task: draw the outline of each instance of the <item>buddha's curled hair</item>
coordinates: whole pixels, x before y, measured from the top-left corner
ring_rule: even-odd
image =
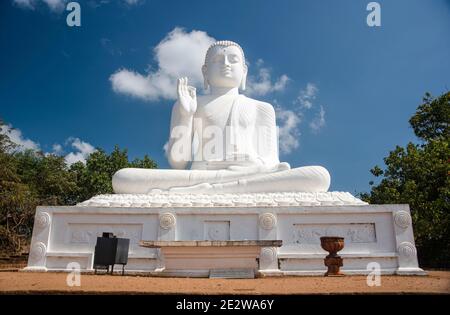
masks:
[[[219,46],[225,47],[234,46],[238,48],[240,50],[242,58],[242,61],[244,65],[246,64],[245,61],[245,56],[242,47],[238,44],[232,41],[226,40],[222,40],[214,43],[209,47],[206,53],[205,60],[205,64],[207,63],[208,59],[209,59],[213,48]]]

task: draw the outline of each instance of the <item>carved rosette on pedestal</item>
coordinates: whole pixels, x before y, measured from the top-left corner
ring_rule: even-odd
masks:
[[[411,243],[409,242],[403,242],[398,246],[397,250],[400,256],[405,259],[408,260],[410,260],[416,257],[417,253],[416,247]]]
[[[173,213],[167,212],[159,214],[159,234],[158,239],[161,240],[167,241],[172,240],[176,240],[176,228],[177,222],[176,217]]]
[[[400,211],[395,212],[394,217],[394,222],[399,228],[404,229],[408,228],[411,225],[412,221],[410,214],[407,212],[402,210]]]
[[[44,259],[47,250],[46,245],[42,242],[37,242],[32,245],[29,255],[29,259],[31,263],[35,263],[39,262],[43,257]]]
[[[173,228],[176,224],[176,220],[175,216],[171,213],[165,213],[161,215],[159,219],[160,221],[160,227],[163,229],[168,230]]]
[[[260,259],[260,265],[263,266],[269,266],[275,263],[277,267],[277,248],[273,247],[266,247],[261,250]],[[260,268],[263,269],[269,269],[267,268]]]
[[[35,220],[35,227],[41,231],[48,227],[49,226],[51,222],[51,218],[48,212],[40,212],[36,215]]]
[[[277,222],[277,220],[274,214],[270,213],[265,213],[259,216],[259,223],[261,227],[262,228],[266,230],[271,230],[276,226]]]

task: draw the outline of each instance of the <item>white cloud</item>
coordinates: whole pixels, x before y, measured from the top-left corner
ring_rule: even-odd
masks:
[[[288,154],[299,147],[300,143],[299,141],[300,135],[299,127],[301,122],[301,115],[291,110],[285,109],[278,104],[274,100],[276,113],[277,121],[279,136],[279,146],[280,152],[284,154]]]
[[[318,87],[314,83],[308,82],[305,88],[301,89],[297,98],[294,102],[294,104],[301,104],[299,111],[301,113],[314,107],[314,103],[317,97],[319,91]],[[325,119],[325,111],[322,105],[319,110],[309,124],[309,126],[313,133],[317,133],[324,127],[326,122]]]
[[[282,91],[285,89],[286,85],[290,79],[289,78],[286,74],[282,74],[275,83],[273,87],[273,90],[276,91]]]
[[[71,152],[65,156],[66,163],[70,166],[71,165],[77,162],[87,163],[86,162],[86,160],[90,154],[96,151],[94,147],[90,144],[86,142],[82,141],[78,138],[71,138],[67,139],[66,144],[70,144],[74,149],[77,149],[73,152]]]
[[[165,158],[166,157],[168,157],[168,153],[169,141],[168,141],[163,145],[163,150]]]
[[[14,4],[23,9],[27,9],[32,10],[36,9],[39,5],[44,4],[48,6],[51,11],[60,13],[64,11],[69,0],[13,0]],[[109,3],[112,1],[106,0],[90,0],[86,3],[93,8],[97,8]],[[140,4],[145,2],[145,0],[121,0],[127,5],[132,6]]]
[[[52,149],[52,154],[58,155],[62,153],[63,152],[63,148],[62,145],[58,144],[53,144]]]
[[[29,139],[23,137],[22,133],[20,129],[14,128],[10,124],[8,125],[1,125],[1,128],[0,133],[8,136],[11,142],[15,143],[18,146],[13,150],[18,151],[23,151],[29,149],[36,151],[40,151],[40,145],[37,143]]]
[[[43,2],[47,4],[49,8],[53,11],[60,12],[64,10],[66,6],[66,2],[69,0],[42,0]]]
[[[74,163],[80,161],[85,163],[88,156],[92,153],[96,151],[94,147],[90,144],[77,138],[71,137],[65,141],[65,146],[70,146],[74,151],[69,153],[64,157],[66,162],[69,166]],[[18,147],[13,148],[13,151],[21,152],[29,149],[37,152],[42,150],[38,143],[24,137],[20,129],[14,128],[10,125],[0,125],[0,134],[4,134],[7,135],[11,142],[15,143]],[[64,146],[60,144],[56,143],[52,145],[52,152],[46,152],[43,154],[47,155],[51,154],[58,155],[62,155],[64,152]]]
[[[43,3],[47,5],[50,10],[56,12],[61,12],[65,10],[66,4],[69,0],[13,0],[13,3],[24,9],[29,9],[34,10],[39,4]]]
[[[94,9],[98,8],[102,6],[110,3],[110,0],[87,0],[87,5]]]
[[[314,133],[316,133],[325,126],[326,121],[325,120],[325,111],[323,107],[324,106],[320,106],[320,110],[317,114],[315,118],[311,121],[309,125],[311,129]]]
[[[158,68],[145,74],[141,74],[132,70],[124,69],[120,69],[110,76],[113,90],[118,93],[121,93],[148,101],[154,101],[160,99],[176,99],[176,81],[179,77],[186,76],[189,78],[189,84],[198,87],[202,85],[203,80],[201,70],[204,60],[204,56],[209,46],[216,41],[205,32],[201,31],[186,32],[181,28],[174,28],[154,49],[154,57],[157,64]]]
[[[166,75],[159,72],[147,75],[143,75],[134,71],[125,69],[121,69],[109,77],[112,84],[113,89],[116,93],[120,93],[145,100],[150,101],[154,101],[161,98],[168,99],[175,99],[174,79]]]
[[[304,108],[309,109],[313,106],[313,102],[316,98],[316,96],[319,90],[315,84],[311,83],[307,83],[306,87],[305,88],[300,90],[299,95],[296,101],[300,103]]]
[[[306,88],[301,89],[299,95],[293,104],[301,104],[291,109],[285,109],[274,101],[276,111],[279,130],[279,142],[280,152],[286,154],[290,153],[299,147],[300,143],[299,141],[300,137],[300,124],[306,116],[307,111],[314,107],[314,101],[315,101],[319,91],[318,87],[313,83],[307,83]],[[308,125],[313,133],[317,133],[326,125],[325,114],[325,110],[323,106],[320,106],[320,110],[315,115]]]
[[[288,76],[285,74],[281,75],[275,82],[272,82],[270,69],[264,66],[264,62],[261,58],[257,60],[256,64],[257,76],[252,75],[248,76],[246,89],[245,94],[251,96],[262,96],[273,92],[277,92],[284,91],[289,80]]]
[[[77,162],[81,162],[84,163],[86,162],[86,158],[79,152],[72,152],[65,156],[65,160],[67,164],[69,166]]]
[[[25,9],[29,9],[34,10],[35,6],[36,0],[13,0],[13,3],[20,7]]]

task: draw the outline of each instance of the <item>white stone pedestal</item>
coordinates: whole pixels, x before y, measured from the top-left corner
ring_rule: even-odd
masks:
[[[104,232],[113,232],[117,237],[130,238],[129,262],[125,268],[126,272],[143,272],[154,273],[162,268],[160,250],[139,247],[140,240],[178,241],[211,240],[282,240],[282,247],[262,247],[257,271],[264,275],[322,275],[326,269],[322,260],[327,254],[320,246],[319,236],[341,236],[345,238],[345,247],[339,254],[344,259],[342,271],[347,274],[367,274],[373,270],[368,268],[369,263],[377,263],[384,274],[403,274],[414,275],[425,274],[418,266],[410,213],[408,205],[370,205],[359,203],[347,204],[343,202],[334,205],[326,198],[321,202],[310,200],[311,205],[272,199],[258,199],[253,203],[245,203],[235,199],[219,198],[215,205],[206,198],[203,203],[188,202],[184,199],[176,199],[171,204],[158,199],[152,203],[136,203],[112,202],[100,204],[85,203],[79,206],[67,207],[37,207],[32,240],[27,270],[53,271],[66,270],[69,262],[77,262],[84,271],[92,270],[93,256],[96,238]],[[192,266],[188,266],[178,266],[188,271]]]
[[[139,246],[150,248],[160,248],[161,252],[161,264],[163,267],[159,271],[162,275],[171,276],[188,276],[186,277],[199,276],[207,277],[214,273],[214,277],[239,278],[243,277],[248,278],[253,278],[259,267],[258,261],[262,247],[280,247],[283,242],[274,240],[245,240],[243,241],[141,241]]]

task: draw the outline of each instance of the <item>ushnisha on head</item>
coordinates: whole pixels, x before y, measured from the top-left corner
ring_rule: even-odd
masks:
[[[210,86],[222,88],[235,88],[240,87],[241,90],[245,90],[247,73],[248,68],[245,62],[245,57],[242,48],[235,42],[226,40],[222,41],[217,41],[208,48],[205,59],[205,62],[202,68],[205,90]]]

